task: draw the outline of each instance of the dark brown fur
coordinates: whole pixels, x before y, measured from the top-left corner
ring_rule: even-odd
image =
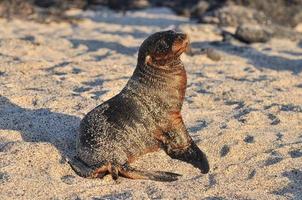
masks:
[[[166,172],[143,172],[129,167],[129,164],[142,155],[147,153],[164,149],[170,157],[190,163],[201,170],[202,174],[209,171],[208,161],[205,155],[192,140],[187,131],[180,113],[185,95],[187,78],[185,69],[180,59],[180,55],[184,52],[188,45],[188,39],[187,35],[170,31],[165,31],[156,33],[150,36],[144,41],[139,50],[137,66],[132,76],[122,91],[118,94],[89,112],[83,119],[81,123],[79,135],[77,141],[77,148],[78,158],[71,161],[72,166],[79,175],[87,177],[102,177],[104,173],[109,172],[115,180],[119,174],[129,178],[138,179],[148,179],[162,181],[170,181],[177,180],[178,174]]]

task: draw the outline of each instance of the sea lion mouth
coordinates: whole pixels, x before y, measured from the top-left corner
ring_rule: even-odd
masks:
[[[180,55],[188,49],[189,45],[189,38],[187,34],[179,33],[177,33],[177,37],[174,42],[172,46],[172,50],[173,54],[177,55],[178,56]]]

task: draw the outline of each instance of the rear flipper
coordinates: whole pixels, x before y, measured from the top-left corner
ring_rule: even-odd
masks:
[[[136,179],[144,179],[157,181],[166,182],[170,182],[178,180],[178,177],[182,175],[170,172],[156,171],[143,171],[134,169],[127,165],[124,165],[119,171],[121,175],[127,178]]]
[[[209,164],[206,156],[198,147],[193,141],[190,146],[184,149],[178,149],[166,148],[166,151],[169,156],[174,159],[178,159],[179,160],[184,161],[191,164],[195,167],[199,168],[201,172],[201,173],[205,174],[209,172]]]
[[[85,164],[82,160],[77,157],[75,157],[70,160],[68,160],[68,162],[73,170],[77,173],[76,174],[82,177],[87,178],[101,178],[105,176],[107,172],[107,166],[93,167],[91,167]]]
[[[68,162],[74,171],[80,176],[86,178],[103,178],[107,173],[111,174],[112,178],[117,181],[119,175],[121,175],[127,178],[136,179],[144,179],[157,181],[168,182],[174,181],[178,180],[178,177],[182,175],[174,173],[168,172],[154,171],[141,171],[130,167],[127,163],[123,165],[119,165],[111,163],[107,163],[106,165],[101,165],[96,167],[94,166],[92,167],[87,165],[80,159],[76,157],[72,158],[74,159],[68,160]]]

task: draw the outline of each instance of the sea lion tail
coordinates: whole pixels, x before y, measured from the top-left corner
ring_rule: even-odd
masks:
[[[133,179],[142,179],[158,181],[165,182],[170,182],[178,180],[178,177],[183,175],[181,175],[176,173],[160,171],[143,171],[128,167],[126,168],[122,168],[119,172],[125,177]]]

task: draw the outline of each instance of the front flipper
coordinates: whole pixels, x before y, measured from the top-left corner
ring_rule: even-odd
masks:
[[[171,128],[161,135],[156,138],[162,142],[163,147],[168,155],[172,158],[187,162],[200,169],[201,173],[207,174],[209,170],[209,164],[206,155],[198,147],[193,141],[191,137],[190,137],[184,124],[181,116],[178,112],[171,116],[172,121],[171,122]]]
[[[191,144],[191,145],[184,149],[177,149],[167,148],[166,151],[167,153],[171,158],[180,160],[191,164],[195,167],[199,168],[201,172],[201,173],[205,174],[209,172],[209,164],[206,156],[198,147],[193,141]]]

